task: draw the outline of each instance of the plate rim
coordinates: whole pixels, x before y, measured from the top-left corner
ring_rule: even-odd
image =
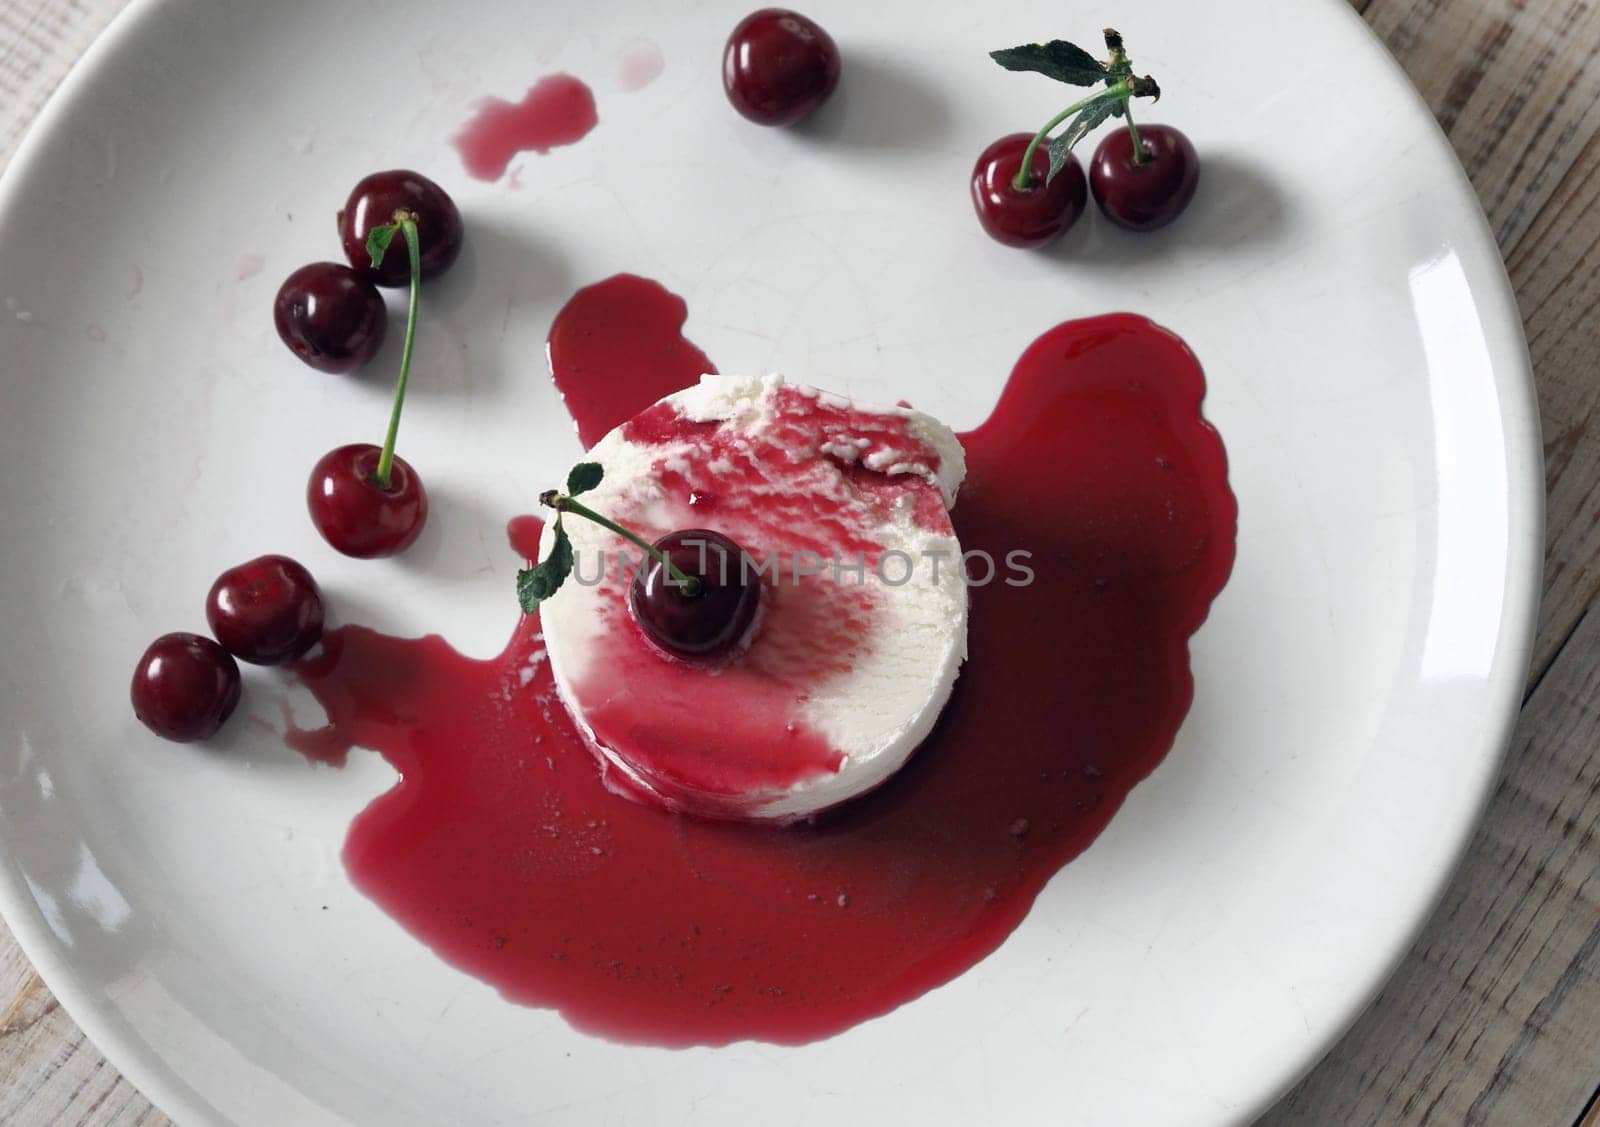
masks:
[[[1507,468],[1507,551],[1526,550],[1527,564],[1518,571],[1509,558],[1496,664],[1485,678],[1490,712],[1497,722],[1484,726],[1476,802],[1455,827],[1448,861],[1433,874],[1432,887],[1413,904],[1411,921],[1388,959],[1378,961],[1364,990],[1354,991],[1323,1039],[1311,1038],[1300,1064],[1241,1113],[1238,1123],[1253,1123],[1307,1077],[1336,1047],[1400,969],[1461,872],[1504,771],[1525,698],[1544,590],[1546,500],[1542,430],[1537,385],[1523,319],[1500,245],[1477,192],[1451,141],[1417,86],[1378,35],[1347,0],[1315,0],[1334,7],[1363,31],[1365,44],[1407,99],[1410,111],[1421,116],[1431,140],[1450,168],[1457,204],[1476,226],[1478,238],[1492,253],[1488,270],[1468,273],[1476,311],[1486,327],[1493,325],[1510,334],[1510,355],[1500,356],[1494,340],[1485,340],[1494,385],[1499,396],[1499,419]],[[1527,469],[1519,481],[1516,475],[1519,465]]]
[[[59,958],[41,909],[0,841],[0,915],[35,972],[94,1047],[130,1083],[161,1112],[179,1123],[223,1123],[216,1109],[191,1089],[150,1045],[124,1033],[78,977],[67,958]],[[162,7],[180,0],[128,0],[72,65],[29,124],[8,165],[0,173],[0,223],[19,184],[25,181],[49,138],[88,92],[104,61],[155,17]]]

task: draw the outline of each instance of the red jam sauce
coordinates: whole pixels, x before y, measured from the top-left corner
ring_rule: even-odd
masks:
[[[554,692],[536,617],[523,618],[499,658],[469,660],[440,638],[396,639],[354,625],[333,631],[298,673],[329,714],[326,728],[289,734],[305,755],[338,764],[352,747],[379,752],[402,777],[353,821],[343,856],[354,883],[441,957],[520,1003],[558,1009],[575,1027],[614,1039],[672,1046],[719,1045],[746,1038],[792,1045],[828,1036],[915,999],[989,955],[1022,920],[1045,882],[1096,838],[1130,791],[1166,754],[1193,698],[1187,646],[1233,566],[1236,516],[1221,440],[1200,413],[1205,381],[1196,359],[1176,336],[1139,316],[1121,314],[1065,323],[1047,331],[1019,359],[989,419],[963,438],[970,470],[952,518],[965,550],[1030,551],[1031,585],[993,583],[971,589],[969,657],[938,727],[903,770],[877,791],[807,824],[780,828],[693,819],[613,795]],[[550,333],[554,374],[586,444],[711,367],[681,335],[684,302],[653,283],[623,275],[579,292]],[[525,517],[510,532],[523,554],[538,540]]]

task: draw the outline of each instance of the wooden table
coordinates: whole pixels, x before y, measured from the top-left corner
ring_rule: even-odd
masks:
[[[1600,539],[1600,399],[1600,3],[1595,0],[1353,0],[1421,89],[1472,177],[1511,271],[1532,349],[1544,430],[1549,504],[1544,602],[1524,707],[1503,780],[1452,888],[1393,980],[1326,1059],[1262,1121],[1267,1124],[1471,1123],[1600,1127],[1600,707]],[[0,1124],[163,1124],[168,1121],[111,1068],[58,1005],[0,925]],[[0,168],[50,91],[123,0],[0,0]]]

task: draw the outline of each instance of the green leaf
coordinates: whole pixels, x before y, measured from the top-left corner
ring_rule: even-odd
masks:
[[[367,238],[366,249],[374,268],[379,267],[391,242],[399,228],[398,224],[379,225],[371,229]]]
[[[558,524],[550,554],[546,559],[531,569],[524,569],[518,572],[517,581],[518,598],[524,613],[533,613],[541,602],[551,597],[558,591],[572,571],[574,558],[570,540],[564,530]]]
[[[1046,178],[1047,185],[1065,164],[1072,147],[1091,131],[1112,115],[1114,105],[1120,104],[1120,100],[1108,99],[1090,105],[1081,111],[1058,137],[1051,140],[1049,147],[1050,166]]]
[[[1104,81],[1107,76],[1107,68],[1082,48],[1063,40],[1053,40],[1047,43],[1024,45],[991,52],[991,58],[1007,70],[1037,72],[1064,83],[1081,86],[1091,86]]]
[[[558,522],[551,552],[543,564],[550,569],[550,576],[555,585],[550,594],[561,585],[572,571],[574,562],[574,555],[570,539]]]
[[[573,498],[598,486],[603,479],[604,469],[598,462],[584,462],[575,465],[569,473],[566,485],[567,494]]]
[[[537,609],[540,599],[538,592],[541,581],[541,573],[538,567],[518,570],[516,584],[519,603],[524,613],[534,613]]]

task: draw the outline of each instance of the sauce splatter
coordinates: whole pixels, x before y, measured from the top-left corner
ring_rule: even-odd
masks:
[[[492,96],[478,101],[473,116],[451,141],[458,150],[468,173],[479,180],[494,181],[504,176],[512,159],[520,152],[548,153],[552,148],[576,143],[589,133],[599,121],[592,90],[580,80],[564,73],[543,77],[515,104]]]
[[[655,80],[664,70],[665,60],[660,48],[651,42],[634,47],[623,53],[619,62],[619,80],[624,90],[632,92],[639,91]]]

